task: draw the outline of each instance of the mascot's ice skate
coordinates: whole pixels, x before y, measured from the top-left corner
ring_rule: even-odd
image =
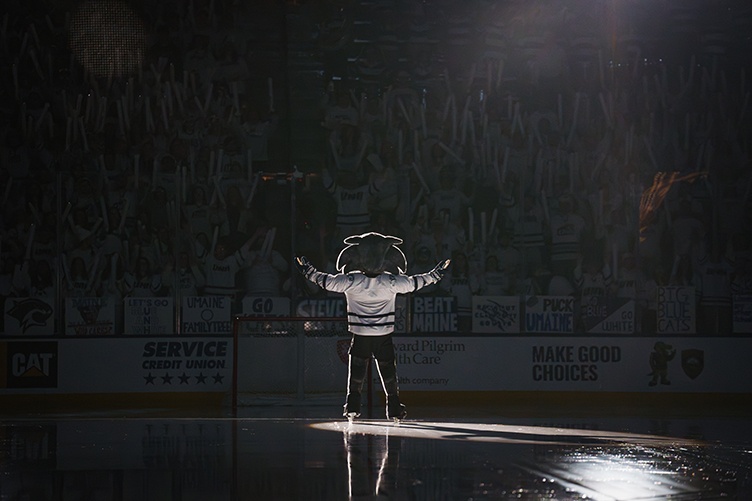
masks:
[[[398,421],[406,416],[406,408],[400,401],[397,381],[395,353],[392,338],[394,329],[396,294],[413,292],[439,281],[450,264],[449,260],[442,261],[431,272],[409,276],[405,275],[407,264],[405,256],[397,246],[402,243],[402,239],[373,232],[363,234],[348,237],[343,241],[347,245],[339,254],[336,265],[338,274],[334,275],[321,272],[312,266],[305,257],[296,257],[296,265],[306,278],[326,290],[345,294],[347,306],[348,328],[352,336],[349,352],[347,394],[343,415],[350,420],[360,416],[361,395],[369,361],[374,356],[386,398],[386,417]]]

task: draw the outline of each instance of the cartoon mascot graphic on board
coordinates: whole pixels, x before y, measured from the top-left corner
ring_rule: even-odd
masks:
[[[663,385],[669,385],[671,384],[668,378],[668,363],[675,358],[676,352],[672,345],[660,341],[655,343],[654,348],[650,355],[649,361],[652,372],[649,374],[652,378],[648,384],[653,387],[659,383]]]
[[[410,276],[406,275],[407,261],[404,254],[398,246],[403,241],[399,238],[372,232],[350,236],[344,239],[345,246],[338,256],[336,264],[337,275],[320,272],[303,256],[296,258],[296,265],[305,278],[328,291],[344,293],[347,306],[348,329],[352,336],[348,353],[348,372],[347,393],[343,415],[350,420],[360,416],[361,396],[369,362],[374,358],[386,397],[386,417],[398,421],[406,417],[406,407],[400,402],[397,376],[395,351],[392,338],[395,322],[396,295],[413,292],[440,281],[449,265],[449,260],[442,261],[429,272]]]

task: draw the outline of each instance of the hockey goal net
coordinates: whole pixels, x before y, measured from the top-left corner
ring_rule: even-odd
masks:
[[[347,377],[347,353],[350,341],[346,320],[342,318],[297,317],[269,317],[235,316],[233,320],[233,374],[231,402],[233,407],[302,400],[343,398]]]

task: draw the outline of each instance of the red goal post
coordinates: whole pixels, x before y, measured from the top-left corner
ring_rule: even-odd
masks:
[[[347,352],[350,340],[346,318],[330,317],[278,317],[238,315],[233,317],[233,352],[231,402],[233,409],[239,406],[329,397],[342,398],[346,385],[347,371]]]

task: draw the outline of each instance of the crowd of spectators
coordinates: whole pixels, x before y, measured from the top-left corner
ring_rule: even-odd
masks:
[[[325,261],[334,259],[341,235],[370,228],[405,237],[413,273],[426,270],[437,260],[452,257],[454,265],[436,293],[456,296],[459,317],[469,316],[473,295],[541,295],[574,296],[580,306],[597,296],[628,298],[636,302],[638,332],[656,332],[657,287],[672,285],[694,286],[698,333],[731,333],[733,296],[750,295],[750,167],[749,100],[747,44],[742,25],[751,26],[752,10],[735,1],[710,10],[695,2],[647,7],[628,2],[614,11],[601,2],[566,2],[559,11],[528,4],[488,3],[473,11],[463,7],[414,5],[406,12],[374,8],[364,18],[378,41],[351,55],[327,104],[323,126],[329,130],[330,153],[322,181],[336,199],[337,215]]]
[[[735,1],[709,15],[699,2],[665,3],[627,13],[638,4],[626,2],[619,11],[606,2],[498,2],[371,2],[315,11],[311,40],[322,54],[325,91],[320,97],[321,159],[319,165],[282,165],[267,146],[288,119],[275,107],[275,75],[255,73],[247,38],[259,24],[238,2],[196,2],[145,13],[146,41],[138,64],[117,74],[86,66],[66,42],[81,11],[5,13],[1,35],[5,55],[2,111],[0,297],[36,297],[58,302],[67,297],[221,295],[240,300],[244,296],[312,296],[324,294],[299,282],[289,266],[292,254],[306,254],[319,269],[332,271],[344,236],[370,230],[403,237],[410,273],[426,272],[442,259],[453,259],[448,276],[428,294],[454,295],[462,325],[469,321],[473,296],[574,296],[585,305],[592,296],[628,298],[636,302],[638,332],[654,332],[657,287],[682,284],[696,288],[698,334],[731,333],[732,296],[752,294],[752,261],[749,254],[751,174],[748,66],[744,34],[752,28],[752,10]],[[297,207],[290,211],[291,183],[296,185]],[[290,13],[307,8],[290,4]]]

